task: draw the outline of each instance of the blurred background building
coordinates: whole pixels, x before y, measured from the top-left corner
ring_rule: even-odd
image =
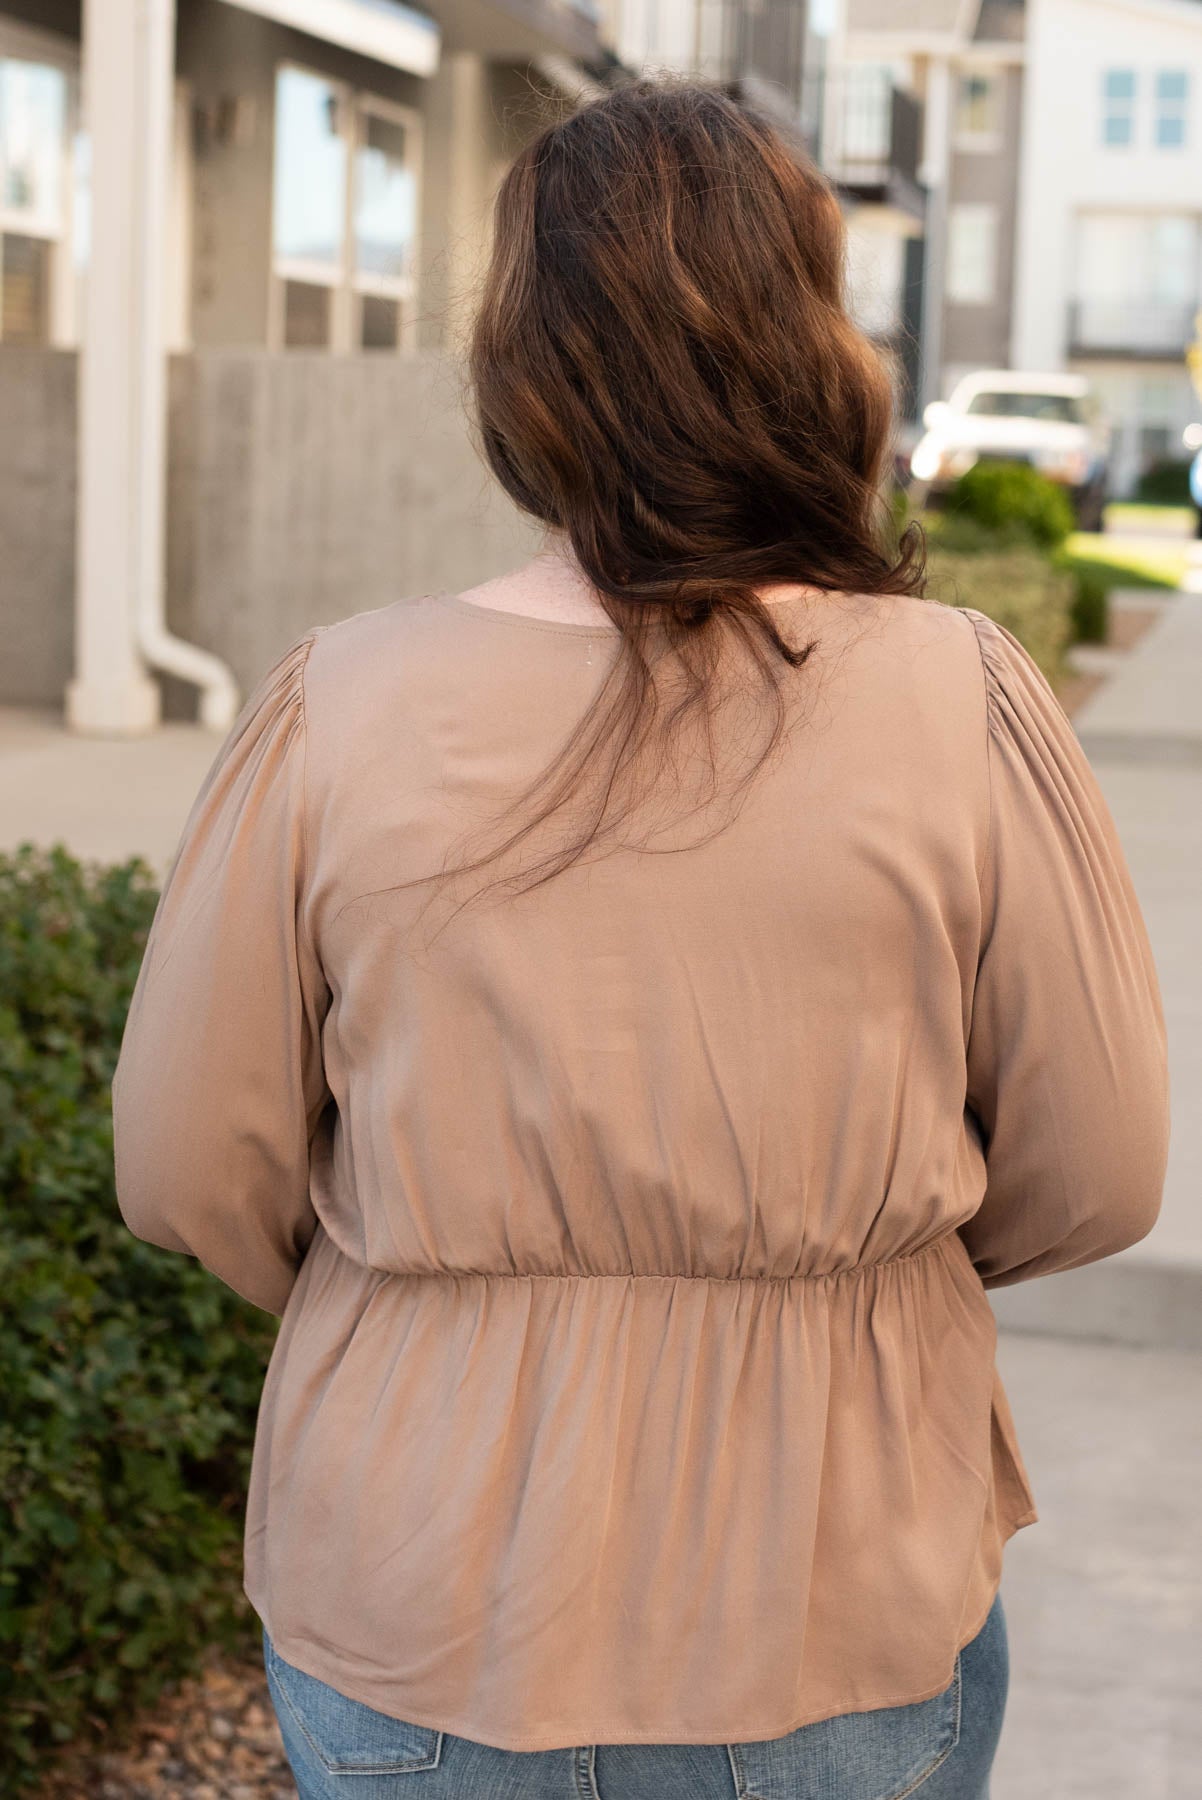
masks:
[[[458,352],[488,245],[490,200],[504,167],[553,106],[570,107],[643,70],[675,69],[719,81],[796,129],[837,185],[849,222],[849,283],[857,318],[893,360],[904,449],[924,406],[979,367],[1087,371],[1117,422],[1111,491],[1123,494],[1152,460],[1171,454],[1196,407],[1183,357],[1202,294],[1202,0],[619,0],[81,0],[0,0],[0,530],[1,702],[58,703],[79,730],[142,732],[165,711],[221,725],[254,674],[304,627],[417,590],[468,584],[529,544],[528,529],[487,485],[464,430]]]

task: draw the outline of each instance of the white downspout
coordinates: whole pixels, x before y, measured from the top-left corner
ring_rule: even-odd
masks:
[[[93,217],[79,376],[80,403],[75,672],[66,694],[67,721],[77,731],[125,736],[153,729],[160,715],[158,688],[146,671],[147,663],[200,687],[200,721],[214,730],[226,730],[236,717],[239,695],[232,673],[219,659],[170,635],[165,624],[166,358],[165,325],[165,259],[174,76],[174,0],[84,0],[84,100],[92,154]]]
[[[926,263],[924,276],[922,340],[922,377],[919,409],[942,396],[943,319],[945,300],[949,197],[952,77],[950,57],[941,52],[933,56],[928,64],[924,111],[924,155],[918,178],[928,190]]]
[[[139,0],[139,31],[144,34],[137,65],[145,72],[145,131],[149,153],[141,159],[139,204],[143,227],[136,242],[141,261],[135,288],[140,295],[141,417],[137,474],[140,523],[137,576],[136,643],[147,663],[200,688],[199,722],[215,730],[228,730],[238,712],[239,692],[231,671],[219,658],[170,634],[165,621],[165,560],[167,418],[165,320],[170,160],[174,137],[174,76],[175,0]]]

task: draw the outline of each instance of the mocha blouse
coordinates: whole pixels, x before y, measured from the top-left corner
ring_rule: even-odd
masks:
[[[979,612],[904,598],[790,601],[789,625],[818,648],[786,681],[798,720],[721,831],[672,822],[593,854],[539,888],[453,909],[414,885],[527,785],[565,740],[617,654],[614,628],[541,621],[444,595],[405,600],[304,636],[265,676],[224,743],[195,803],[155,916],[113,1083],[118,1203],[138,1236],[192,1256],[281,1323],[261,1402],[246,1522],[245,1588],[283,1658],[383,1713],[514,1751],[603,1743],[715,1743],[770,1738],[833,1714],[916,1702],[942,1691],[994,1600],[1006,1539],[1038,1516],[994,1358],[997,1327],[985,1290],[1095,1261],[1143,1238],[1158,1215],[1167,1150],[1168,1097],[1163,1013],[1148,940],[1113,822],[1066,716],[1019,642]]]

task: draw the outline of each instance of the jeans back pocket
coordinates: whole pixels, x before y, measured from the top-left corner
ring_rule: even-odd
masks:
[[[905,1800],[946,1760],[959,1741],[961,1712],[961,1661],[958,1653],[952,1684],[935,1698],[909,1705],[843,1714],[803,1726],[778,1739],[727,1745],[739,1800],[795,1800],[802,1795],[818,1800]]]
[[[444,1732],[402,1721],[348,1697],[281,1658],[266,1632],[263,1633],[264,1659],[269,1687],[287,1752],[295,1770],[298,1760],[313,1760],[329,1775],[399,1775],[433,1769],[440,1763]]]

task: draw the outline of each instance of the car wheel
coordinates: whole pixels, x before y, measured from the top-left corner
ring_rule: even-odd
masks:
[[[1078,529],[1083,531],[1098,532],[1102,530],[1104,522],[1105,495],[1100,489],[1085,491],[1074,496],[1074,507]]]

